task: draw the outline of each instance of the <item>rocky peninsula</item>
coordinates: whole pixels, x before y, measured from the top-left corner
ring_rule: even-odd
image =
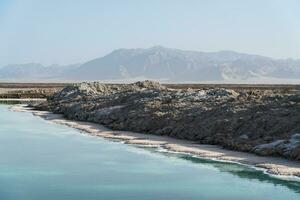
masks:
[[[192,89],[188,88],[180,89],[169,88],[156,82],[145,81],[128,84],[102,84],[97,82],[81,83],[70,85],[48,97],[48,100],[37,105],[33,105],[35,109],[61,114],[68,119],[100,124],[114,130],[129,131],[161,136],[191,141],[198,144],[210,144],[217,145],[230,150],[248,152],[263,156],[283,157],[292,160],[300,160],[300,92],[296,89],[290,90],[284,89],[255,89],[251,88],[227,89],[221,87]]]

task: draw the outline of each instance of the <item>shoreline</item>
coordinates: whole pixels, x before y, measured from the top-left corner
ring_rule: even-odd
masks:
[[[127,144],[143,146],[160,147],[165,150],[170,152],[187,154],[201,158],[224,162],[235,163],[249,166],[281,179],[300,181],[300,162],[285,159],[277,157],[264,157],[249,153],[230,150],[227,150],[215,145],[210,145],[198,144],[192,141],[183,140],[162,136],[138,133],[127,131],[117,131],[109,129],[99,124],[88,122],[71,120],[65,119],[62,115],[44,111],[33,110],[27,107],[23,104],[20,104],[11,106],[11,110],[17,112],[28,112],[54,123],[68,126],[84,132],[92,136],[96,136],[109,139],[114,139],[122,141]]]
[[[48,99],[44,98],[18,98],[20,99],[14,98],[0,98],[0,102],[11,102],[9,101],[14,102],[23,102],[38,101],[45,101]]]

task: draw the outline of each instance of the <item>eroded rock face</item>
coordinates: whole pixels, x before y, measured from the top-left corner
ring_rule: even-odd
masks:
[[[47,102],[37,105],[36,108],[64,114],[68,119],[82,120],[99,123],[111,128],[119,130],[126,130],[168,136],[195,141],[207,144],[217,144],[227,148],[243,151],[250,151],[262,155],[271,155],[282,156],[293,159],[299,159],[299,134],[294,134],[300,131],[300,114],[299,91],[289,92],[277,90],[242,89],[236,90],[222,88],[204,89],[169,89],[156,82],[145,81],[131,84],[112,84],[108,85],[95,82],[76,84],[68,87],[50,97]]]

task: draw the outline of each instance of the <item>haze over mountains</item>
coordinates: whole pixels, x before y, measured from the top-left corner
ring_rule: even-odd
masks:
[[[246,83],[300,83],[300,59],[274,59],[262,56],[239,53],[231,51],[208,52],[186,51],[176,49],[172,49],[159,46],[146,49],[118,49],[103,57],[98,58],[79,65],[60,66],[54,65],[46,67],[40,64],[11,65],[0,68],[0,80],[29,81],[82,81],[87,80],[126,81],[147,79],[151,79],[166,82],[207,82]]]
[[[29,63],[25,64],[18,64],[8,65],[1,68],[0,69],[0,80],[18,80],[22,81],[39,80],[55,80],[63,79],[64,74],[69,71],[76,69],[79,65],[74,64],[74,65],[61,66],[57,65],[45,66],[41,64],[35,63]]]

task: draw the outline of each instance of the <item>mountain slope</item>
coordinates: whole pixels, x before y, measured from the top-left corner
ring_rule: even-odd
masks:
[[[209,53],[190,51],[186,51],[161,47],[155,47],[147,49],[122,49],[116,50],[109,54],[101,58],[97,58],[82,65],[76,70],[69,74],[72,79],[91,80],[104,80],[127,79],[132,79],[138,77],[145,77],[151,79],[177,81],[214,81],[237,80],[245,80],[253,78],[267,77],[280,78],[289,78],[300,79],[300,61],[291,59],[287,60],[277,60],[261,56],[238,53],[231,51],[224,51]]]
[[[300,60],[290,59],[274,59],[262,56],[239,53],[232,51],[206,52],[187,51],[156,46],[148,49],[118,49],[107,55],[87,62],[81,65],[59,66],[55,65],[46,67],[42,65],[38,64],[12,65],[0,68],[0,79],[27,80],[60,80],[77,81],[106,80],[119,81],[143,79],[150,79],[163,81],[180,82],[201,82],[205,81],[235,83],[300,83]]]

